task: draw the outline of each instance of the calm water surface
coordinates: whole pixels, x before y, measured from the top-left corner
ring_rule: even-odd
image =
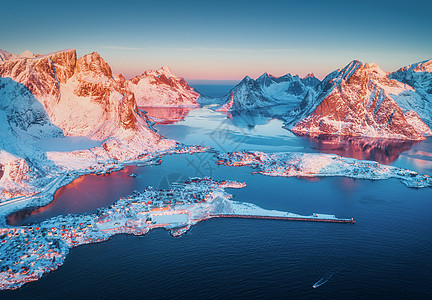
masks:
[[[244,298],[251,297],[278,298],[301,297],[326,298],[352,297],[371,298],[431,298],[432,252],[432,189],[411,189],[396,180],[372,181],[337,177],[310,179],[269,177],[251,174],[252,169],[245,167],[233,168],[215,165],[213,155],[209,153],[165,156],[162,165],[145,167],[129,166],[123,171],[105,176],[90,175],[81,177],[69,186],[59,190],[52,204],[31,213],[16,215],[10,222],[22,223],[40,221],[54,215],[90,211],[113,202],[121,196],[150,185],[161,188],[169,187],[170,183],[191,176],[211,176],[217,179],[232,179],[246,182],[247,188],[228,190],[236,200],[251,202],[266,208],[283,210],[303,214],[317,212],[334,214],[339,217],[357,219],[356,225],[337,224],[225,219],[202,222],[181,238],[172,238],[165,230],[156,230],[142,237],[119,235],[107,242],[73,248],[62,267],[38,281],[28,284],[16,291],[2,292],[6,297],[19,298],[41,295],[45,298],[71,297],[76,298],[146,297],[151,298],[202,298],[215,297]],[[206,144],[223,151],[253,149],[271,152],[290,151],[334,153],[351,157],[370,159],[415,170],[432,175],[432,144],[430,139],[419,143],[396,143],[356,140],[312,139],[295,136],[281,127],[281,122],[261,114],[232,117],[205,109],[190,111],[184,120],[171,125],[156,125],[160,133],[189,144]],[[333,273],[329,281],[317,289],[312,288],[313,283]],[[137,173],[138,177],[129,177],[129,173]]]
[[[196,84],[192,85],[199,93],[206,96],[215,97],[220,97],[228,95],[230,91],[236,85],[222,85],[216,84],[218,85],[212,84],[206,84],[208,85],[202,84]]]

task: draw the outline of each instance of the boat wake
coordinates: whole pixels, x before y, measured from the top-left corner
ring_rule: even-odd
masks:
[[[331,273],[323,277],[315,283],[312,287],[313,288],[317,288],[321,286],[327,282],[329,280],[330,280],[334,273],[335,272],[331,272]]]

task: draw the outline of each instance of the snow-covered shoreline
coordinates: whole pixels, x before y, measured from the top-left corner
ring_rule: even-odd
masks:
[[[161,156],[171,154],[197,153],[207,151],[208,147],[194,146],[187,146],[178,144],[177,146],[170,149],[141,154],[134,159],[121,161],[111,159],[107,160],[96,161],[84,160],[77,164],[72,161],[70,157],[60,164],[63,167],[57,169],[48,176],[51,178],[45,185],[27,187],[28,194],[21,195],[6,199],[1,199],[0,204],[0,226],[5,225],[7,215],[20,210],[28,208],[45,206],[52,201],[55,193],[58,189],[70,183],[81,176],[91,174],[106,174],[123,169],[126,164],[138,164],[146,165],[159,164]],[[71,152],[65,152],[66,156]]]
[[[331,154],[286,152],[269,154],[258,151],[241,151],[229,153],[219,153],[217,156],[218,160],[217,164],[223,164],[229,166],[249,166],[257,169],[256,173],[271,176],[294,177],[292,176],[305,177],[316,177],[339,176],[362,179],[377,180],[388,179],[393,178],[398,179],[407,186],[414,188],[432,187],[432,178],[428,175],[422,175],[410,170],[391,166],[383,165],[373,161],[359,160]]]

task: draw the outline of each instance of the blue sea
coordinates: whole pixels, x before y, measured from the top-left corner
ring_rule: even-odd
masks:
[[[220,97],[228,95],[230,91],[236,85],[230,84],[223,84],[225,85],[217,84],[193,84],[192,87],[196,89],[199,93],[206,96],[215,97]]]
[[[221,298],[348,298],[421,299],[432,298],[432,189],[410,189],[396,179],[378,181],[353,179],[341,177],[315,178],[287,178],[253,175],[250,167],[235,168],[217,165],[212,153],[164,156],[161,166],[128,166],[122,171],[105,176],[88,175],[59,190],[52,204],[35,211],[18,214],[10,218],[10,222],[17,224],[39,221],[60,214],[89,212],[112,203],[118,198],[151,185],[158,188],[168,188],[171,183],[192,176],[211,176],[216,179],[228,179],[246,182],[247,186],[241,189],[227,189],[236,200],[254,203],[265,208],[282,210],[300,214],[325,213],[356,220],[357,224],[316,223],[237,219],[214,219],[197,224],[184,236],[173,238],[164,230],[155,230],[144,236],[119,235],[106,242],[78,247],[71,250],[64,263],[59,269],[15,291],[0,292],[0,296],[8,299],[41,298],[156,298],[160,299]],[[355,158],[374,160],[432,175],[432,138],[416,143],[347,139],[313,139],[296,136],[282,128],[283,123],[260,112],[232,117],[203,108],[190,111],[183,119],[173,124],[155,125],[159,133],[185,143],[209,145],[220,151],[255,150],[270,152],[288,151],[333,153]],[[317,288],[311,287],[322,278],[329,280]],[[137,173],[138,177],[129,177],[129,173]]]

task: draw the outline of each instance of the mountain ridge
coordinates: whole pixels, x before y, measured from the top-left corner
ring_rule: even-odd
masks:
[[[365,64],[355,59],[346,66],[331,73],[317,87],[317,96],[305,98],[295,111],[287,115],[289,127],[294,133],[305,135],[313,135],[328,134],[387,138],[420,140],[431,135],[430,129],[414,111],[401,108],[393,98],[393,94],[398,95],[408,90],[414,91],[413,88],[388,77],[389,73],[385,72],[375,64]]]
[[[224,111],[237,112],[245,110],[251,110],[276,105],[286,105],[292,108],[296,106],[301,100],[314,86],[320,82],[316,77],[310,77],[301,78],[297,75],[288,74],[278,77],[273,76],[266,72],[255,80],[246,75],[241,82],[232,89],[223,104]]]

